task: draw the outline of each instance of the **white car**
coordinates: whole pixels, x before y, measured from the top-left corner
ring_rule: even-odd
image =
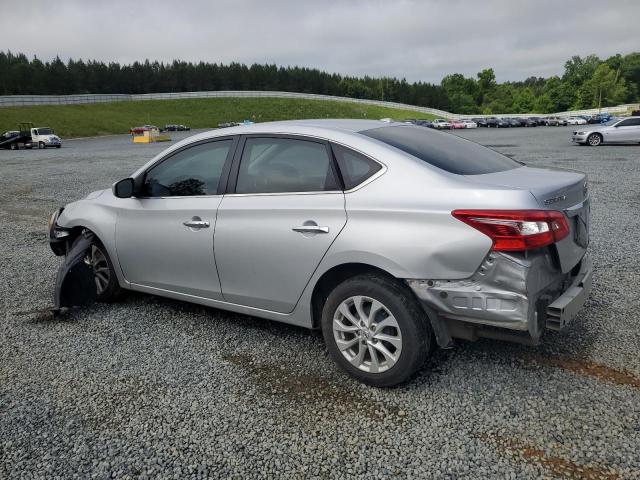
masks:
[[[468,129],[471,128],[478,128],[478,124],[472,120],[466,119],[464,120],[462,120],[462,123],[466,126],[464,127]]]
[[[433,127],[437,129],[451,129],[451,123],[443,119],[434,119],[432,123]]]
[[[587,122],[584,118],[575,116],[572,116],[567,119],[567,124],[570,125],[583,125],[587,124]]]

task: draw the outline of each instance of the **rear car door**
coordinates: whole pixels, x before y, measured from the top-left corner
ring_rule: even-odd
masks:
[[[264,135],[244,137],[236,155],[228,189],[219,207],[215,237],[215,253],[224,299],[229,302],[282,313],[292,312],[310,278],[328,249],[346,223],[345,201],[329,146],[325,141],[300,136]]]
[[[216,222],[216,213],[222,197],[221,184],[225,185],[236,139],[229,137],[193,144],[171,154],[153,165],[144,175],[139,196],[124,200],[118,214],[116,229],[116,247],[119,261],[126,279],[136,285],[212,299],[222,299],[221,292],[213,251],[213,239]]]

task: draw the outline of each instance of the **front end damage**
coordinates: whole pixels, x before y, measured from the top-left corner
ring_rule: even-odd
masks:
[[[96,291],[93,271],[90,265],[86,262],[86,258],[95,239],[94,234],[88,230],[84,229],[76,232],[59,226],[57,222],[59,216],[63,209],[60,209],[53,213],[49,222],[49,242],[52,250],[56,256],[65,256],[58,269],[54,291],[54,299],[52,311],[54,317],[58,316],[62,308],[68,308],[74,306],[88,305],[96,301]]]
[[[439,344],[446,347],[452,337],[473,340],[479,337],[502,339],[528,344],[538,344],[545,329],[560,330],[575,316],[586,300],[591,288],[591,263],[587,254],[570,272],[562,273],[550,248],[524,252],[490,252],[471,278],[460,280],[445,280],[431,279],[406,281],[431,317]]]

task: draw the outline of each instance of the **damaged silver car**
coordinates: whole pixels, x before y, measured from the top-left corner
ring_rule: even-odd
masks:
[[[55,254],[68,255],[57,283],[64,284],[66,272],[81,264],[93,274],[91,286],[99,301],[115,301],[124,288],[322,330],[328,350],[338,365],[360,381],[377,386],[391,386],[410,379],[435,347],[449,348],[456,338],[471,340],[486,337],[537,345],[546,330],[562,330],[583,306],[591,287],[591,266],[587,253],[589,238],[589,199],[587,179],[583,173],[529,167],[479,145],[450,134],[399,123],[352,120],[310,120],[249,125],[203,133],[179,142],[109,189],[96,192],[53,213],[49,238]],[[57,307],[70,306],[79,295],[65,295],[61,286]],[[79,289],[77,280],[66,289]]]

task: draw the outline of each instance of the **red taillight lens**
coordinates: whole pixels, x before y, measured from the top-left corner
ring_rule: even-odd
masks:
[[[452,215],[490,237],[493,242],[492,251],[523,251],[548,246],[566,237],[569,233],[569,227],[565,215],[558,211],[532,210],[453,210]]]

